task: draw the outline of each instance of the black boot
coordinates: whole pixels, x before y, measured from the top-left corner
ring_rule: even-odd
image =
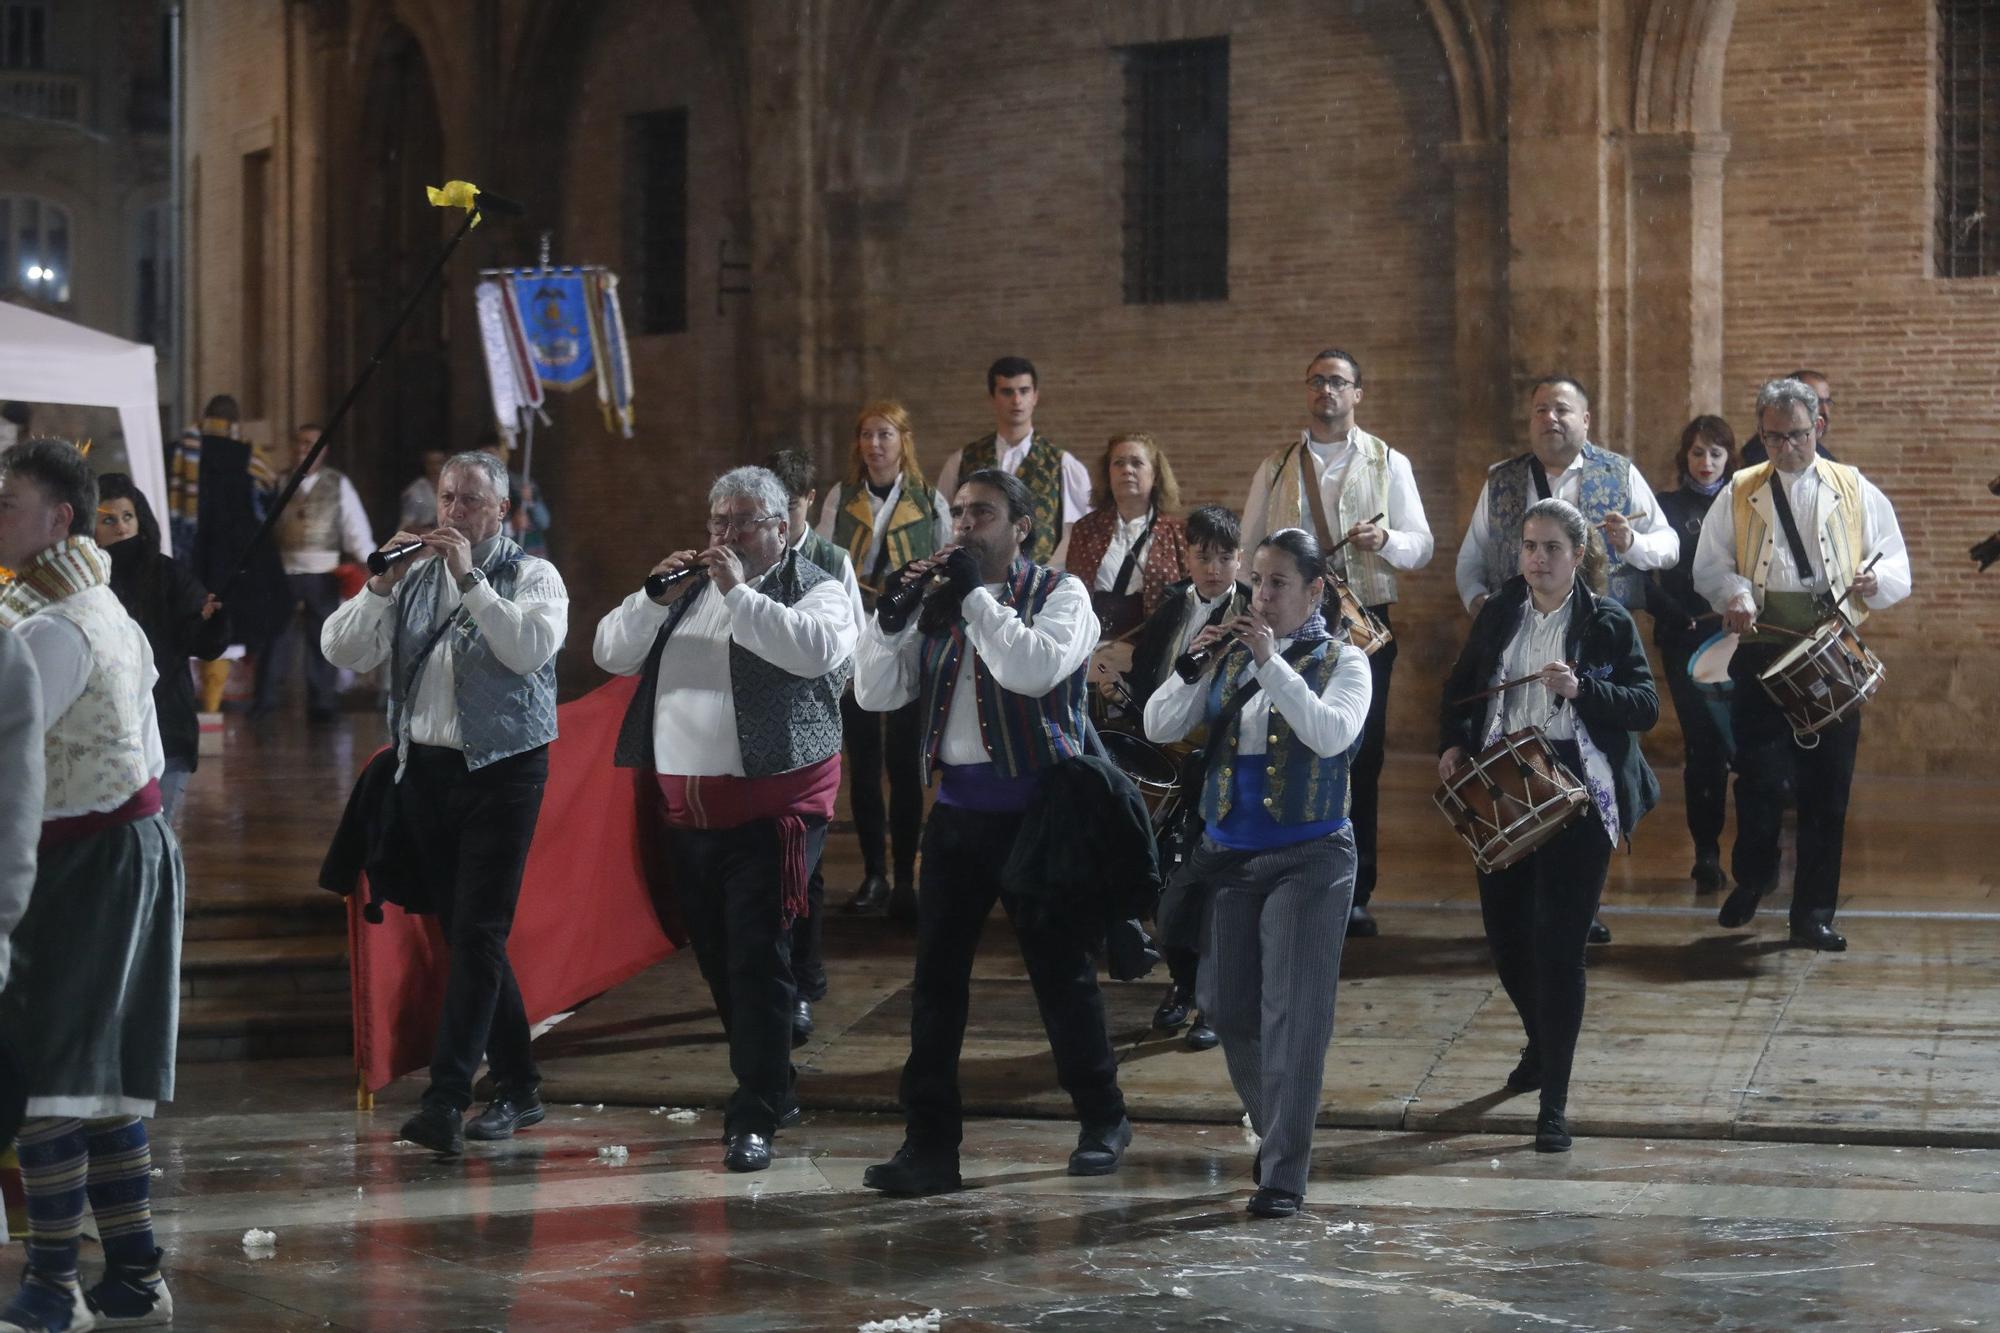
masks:
[[[1572,1140],[1563,1110],[1544,1104],[1539,1112],[1534,1143],[1535,1150],[1539,1153],[1564,1153],[1571,1150]]]
[[[891,1195],[909,1197],[955,1192],[963,1188],[956,1152],[926,1152],[906,1141],[888,1162],[869,1166],[864,1173],[863,1186]]]
[[[1169,1032],[1177,1030],[1187,1022],[1192,1001],[1192,995],[1177,983],[1171,983],[1154,1013],[1152,1023],[1154,1029]]]
[[[870,914],[881,911],[888,903],[891,891],[888,880],[878,873],[870,872],[845,906],[844,910],[851,913]]]
[[[401,1127],[398,1137],[442,1155],[454,1156],[464,1152],[464,1127],[460,1112],[444,1103],[427,1101]]]
[[[547,1112],[537,1092],[531,1091],[524,1094],[497,1094],[485,1110],[465,1127],[465,1137],[479,1141],[497,1141],[511,1138],[516,1131],[542,1123]]]
[[[1521,1050],[1521,1058],[1515,1069],[1506,1077],[1505,1086],[1510,1093],[1517,1094],[1531,1090],[1539,1089],[1542,1083],[1542,1073],[1539,1055],[1531,1042]]]

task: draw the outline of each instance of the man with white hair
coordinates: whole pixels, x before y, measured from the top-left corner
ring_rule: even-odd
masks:
[[[840,782],[841,694],[850,674],[857,633],[853,603],[839,577],[811,562],[791,540],[789,495],[777,475],[759,466],[725,472],[711,487],[706,548],[677,550],[655,565],[652,575],[682,576],[667,586],[636,590],[598,624],[594,658],[608,672],[641,678],[616,745],[616,763],[652,772],[662,793],[676,900],[726,1033],[736,1085],[724,1111],[725,1167],[738,1173],[766,1169],[775,1133],[796,1116],[795,1073],[791,1064],[795,1004],[791,927],[808,909],[808,881],[821,852]]]
[[[448,461],[438,482],[438,526],[422,534],[398,531],[388,546],[422,543],[421,553],[374,577],[326,621],[321,639],[327,661],[360,673],[390,663],[388,718],[399,761],[394,802],[446,937],[450,960],[428,1087],[419,1111],[402,1126],[400,1137],[443,1154],[460,1153],[466,1137],[501,1140],[544,1119],[527,1015],[505,951],[547,777],[549,745],[557,735],[554,659],[566,636],[568,596],[558,571],[501,533],[509,507],[506,469],[488,454],[467,451]],[[495,1096],[486,1111],[466,1127],[460,1119],[473,1100],[472,1078],[483,1054],[488,1058]]]

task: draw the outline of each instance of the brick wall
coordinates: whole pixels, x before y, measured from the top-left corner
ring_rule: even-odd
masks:
[[[2000,507],[1984,486],[2000,468],[2000,395],[1992,362],[2000,337],[2000,279],[1934,279],[1930,261],[1934,58],[1927,0],[1892,0],[1862,6],[1841,0],[1742,0],[1728,50],[1724,118],[1731,141],[1725,189],[1725,376],[1728,415],[1741,433],[1752,427],[1755,388],[1766,376],[1808,364],[1832,377],[1837,409],[1829,442],[1843,461],[1857,464],[1893,501],[1911,551],[1915,590],[1910,600],[1869,622],[1866,635],[1889,669],[1883,692],[1869,708],[1862,767],[1882,771],[1986,776],[2000,708],[2000,676],[1992,650],[2000,635],[2000,578],[1978,575],[1965,550],[2000,525]]]
[[[870,388],[910,404],[927,468],[990,427],[983,374],[998,354],[1027,354],[1043,376],[1038,425],[1091,464],[1113,430],[1144,428],[1161,440],[1176,468],[1187,505],[1218,501],[1240,510],[1255,463],[1303,424],[1305,366],[1318,347],[1341,343],[1363,360],[1367,387],[1360,422],[1411,456],[1441,543],[1433,565],[1405,581],[1397,631],[1420,651],[1406,651],[1391,721],[1398,744],[1429,744],[1441,656],[1464,628],[1451,604],[1449,565],[1464,523],[1450,497],[1452,298],[1449,180],[1438,150],[1450,133],[1450,98],[1436,41],[1410,7],[1374,6],[1364,20],[1347,7],[1285,2],[1232,8],[1229,301],[1130,307],[1121,300],[1123,75],[1119,57],[1096,22],[1076,22],[1076,7],[1050,0],[1019,0],[996,6],[960,4],[934,24],[919,64],[907,218],[892,287],[874,294],[892,323],[889,379]]]

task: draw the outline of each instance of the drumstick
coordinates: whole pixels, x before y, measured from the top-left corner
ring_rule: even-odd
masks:
[[[1857,577],[1870,573],[1883,557],[1883,553],[1877,552],[1858,573]],[[1848,599],[1856,596],[1857,590],[1851,586],[1843,595],[1842,599],[1843,603]]]
[[[1322,554],[1326,557],[1330,557],[1347,544],[1353,539],[1351,533],[1333,544]],[[1386,517],[1386,512],[1375,515],[1367,521],[1370,526],[1378,524]]]
[[[1649,511],[1641,511],[1635,514],[1623,516],[1627,524],[1630,525],[1649,517]],[[1607,525],[1608,520],[1596,522],[1595,527],[1604,529]]]
[[[1516,679],[1505,681],[1497,685],[1454,701],[1451,706],[1456,707],[1503,693],[1512,688],[1542,680],[1542,673],[1539,671]],[[1574,670],[1574,662],[1569,665]]]

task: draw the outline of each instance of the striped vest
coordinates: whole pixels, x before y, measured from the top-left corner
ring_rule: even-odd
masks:
[[[1038,564],[1048,561],[1061,541],[1067,516],[1064,502],[1063,453],[1040,432],[1036,432],[1016,474],[1031,493],[1034,507],[1034,530],[1031,543],[1022,551],[1025,557]],[[974,472],[997,467],[997,436],[987,436],[964,447],[961,453],[958,481],[962,485]]]
[[[1083,752],[1087,664],[1040,698],[1003,690],[974,654],[973,679],[981,728],[994,769],[1004,777],[1019,777]],[[919,653],[920,715],[926,720],[925,757],[927,775],[935,772],[967,641],[962,618],[944,635],[925,636]],[[1059,581],[1070,576],[1018,558],[998,598],[1002,605],[1016,610],[1025,624],[1031,625]]]
[[[887,569],[895,570],[934,553],[940,543],[936,531],[935,492],[918,477],[904,473],[894,504],[884,517],[884,548]],[[863,570],[862,563],[874,542],[875,513],[864,477],[845,498],[835,517],[833,544],[845,550],[860,576],[872,579],[872,571]]]
[[[1800,533],[1802,541],[1817,543],[1833,599],[1840,604],[1850,623],[1858,626],[1869,614],[1862,598],[1841,601],[1865,557],[1864,510],[1860,474],[1855,468],[1817,457],[1812,465],[1822,485],[1832,492],[1833,504],[1822,502],[1816,508],[1816,531]],[[1752,582],[1760,609],[1764,607],[1766,586],[1777,541],[1784,540],[1769,484],[1774,464],[1767,462],[1739,470],[1731,479],[1732,515],[1738,573]],[[1801,570],[1801,578],[1809,577],[1811,570]]]
[[[1485,554],[1486,586],[1493,591],[1518,573],[1521,535],[1525,512],[1536,500],[1531,453],[1520,455],[1490,468],[1487,481],[1489,540]],[[1587,442],[1580,453],[1584,461],[1577,506],[1591,524],[1596,525],[1610,512],[1631,515],[1631,462],[1623,456]],[[1644,607],[1645,577],[1608,547],[1608,594],[1628,608]]]
[[[1335,543],[1354,525],[1386,512],[1390,480],[1390,449],[1381,439],[1357,428],[1352,435],[1357,454],[1345,472],[1335,512],[1327,516],[1335,531],[1328,535]],[[1266,457],[1268,503],[1266,513],[1265,534],[1293,525],[1312,532],[1315,527],[1310,499],[1303,491],[1301,461],[1310,457],[1301,440]],[[1377,606],[1398,600],[1393,567],[1377,552],[1367,552],[1350,543],[1333,558],[1342,565],[1342,572],[1364,606]]]
[[[1278,708],[1270,709],[1264,757],[1267,795],[1264,802],[1273,821],[1286,826],[1347,818],[1349,803],[1348,767],[1356,746],[1333,758],[1322,757],[1298,739]],[[1213,826],[1226,818],[1233,804],[1237,756],[1237,738],[1243,721],[1240,713],[1229,724],[1225,735],[1209,738],[1215,761],[1208,765],[1200,805],[1204,821]],[[1206,716],[1213,718],[1231,703],[1253,676],[1253,660],[1247,648],[1238,645],[1230,650],[1211,682]],[[1322,641],[1296,668],[1316,695],[1325,689],[1332,677],[1339,658],[1339,640]]]

